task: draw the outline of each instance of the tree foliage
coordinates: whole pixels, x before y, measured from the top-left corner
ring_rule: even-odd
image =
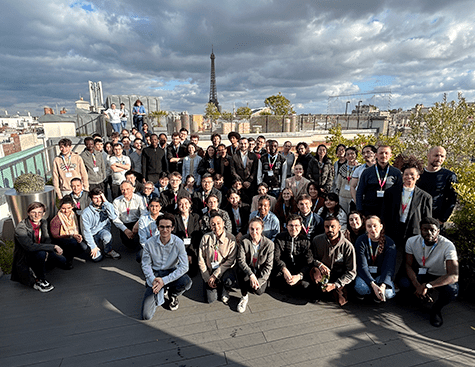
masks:
[[[210,119],[214,121],[218,119],[221,115],[220,111],[218,109],[215,104],[211,103],[207,103],[205,107],[205,117]]]
[[[241,116],[249,119],[251,116],[252,112],[251,108],[243,106],[237,108],[236,113],[237,116]]]
[[[274,115],[285,115],[294,114],[293,106],[292,106],[290,101],[279,92],[277,95],[269,96],[271,97],[266,98],[264,102],[266,107],[269,107]]]
[[[233,117],[233,114],[232,113],[225,110],[224,109],[221,113],[221,118],[225,119],[223,120],[231,121]]]

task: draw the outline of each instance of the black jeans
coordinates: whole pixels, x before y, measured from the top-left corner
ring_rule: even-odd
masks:
[[[26,254],[29,267],[33,270],[37,279],[41,280],[45,280],[46,267],[48,264],[48,268],[52,268],[56,266],[65,268],[66,264],[66,258],[57,254],[56,252],[52,251],[33,251]]]
[[[263,284],[257,289],[252,288],[250,284],[250,278],[241,268],[237,268],[237,279],[239,287],[241,291],[242,296],[246,296],[249,293],[253,293],[257,295],[262,295],[265,291],[267,287],[267,281]],[[257,275],[259,275],[254,274],[259,278]]]

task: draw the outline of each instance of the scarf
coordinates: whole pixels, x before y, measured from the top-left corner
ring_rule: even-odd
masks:
[[[70,218],[69,218],[64,214],[62,212],[58,212],[58,219],[59,217],[61,223],[60,232],[60,236],[71,236],[75,234],[79,234],[77,220],[76,216],[74,212],[71,213]]]

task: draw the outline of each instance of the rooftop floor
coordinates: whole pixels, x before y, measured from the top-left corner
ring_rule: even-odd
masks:
[[[195,276],[193,287],[180,298],[180,307],[175,313],[160,307],[153,319],[147,322],[139,320],[141,303],[144,290],[143,274],[132,253],[119,246],[122,257],[118,262],[108,258],[97,264],[75,260],[75,268],[70,271],[54,269],[47,278],[56,287],[52,292],[44,294],[10,281],[8,276],[0,277],[0,366],[139,366],[385,366],[475,366],[475,306],[460,302],[455,302],[443,309],[444,325],[440,328],[433,328],[428,321],[428,315],[417,308],[398,305],[396,301],[383,305],[350,303],[342,308],[332,303],[311,304],[270,291],[259,297],[251,294],[247,311],[241,315],[236,309],[240,294],[233,292],[229,307],[219,302],[209,305],[203,302],[201,278]]]

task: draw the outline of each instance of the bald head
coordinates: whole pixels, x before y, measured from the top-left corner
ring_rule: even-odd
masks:
[[[440,170],[446,158],[446,151],[443,147],[439,146],[433,146],[428,152],[428,165],[427,170],[432,172]]]

